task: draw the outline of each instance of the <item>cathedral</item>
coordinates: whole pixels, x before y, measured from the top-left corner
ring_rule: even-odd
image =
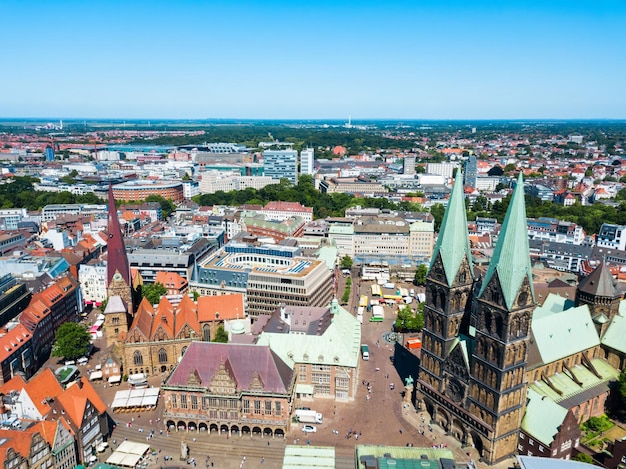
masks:
[[[527,451],[526,443],[541,425],[529,425],[532,420],[543,416],[530,415],[537,406],[527,407],[531,397],[553,405],[554,428],[547,429],[544,422],[541,449],[545,456],[568,458],[572,448],[579,444],[577,437],[564,435],[565,423],[573,421],[572,432],[577,429],[576,423],[602,414],[609,391],[609,382],[615,379],[624,363],[626,344],[617,338],[626,331],[625,304],[604,263],[579,284],[576,302],[551,294],[541,306],[536,305],[527,233],[523,180],[520,173],[491,261],[484,275],[476,275],[470,249],[461,175],[457,175],[435,248],[427,277],[422,351],[418,384],[418,399],[422,400],[433,424],[439,425],[469,448],[475,448],[475,455],[488,464],[495,464],[522,450]]]

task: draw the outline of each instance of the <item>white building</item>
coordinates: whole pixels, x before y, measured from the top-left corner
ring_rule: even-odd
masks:
[[[199,183],[196,181],[183,181],[183,194],[185,199],[190,199],[195,196],[200,194],[200,190]]]
[[[298,202],[293,202],[273,201],[267,203],[265,207],[261,210],[259,212],[263,214],[267,220],[274,221],[282,221],[296,217],[300,217],[307,223],[313,221],[313,208],[303,206]]]
[[[303,174],[314,175],[314,148],[307,148],[300,151],[300,174],[305,175]]]
[[[100,302],[104,301],[107,297],[106,272],[107,268],[105,264],[98,264],[94,265],[90,264],[80,264],[78,274],[82,296],[86,304]]]
[[[453,177],[453,173],[455,169],[459,168],[459,162],[455,162],[453,163],[428,163],[426,169],[426,173],[432,174],[436,174],[442,176],[447,179],[451,179]]]
[[[597,236],[597,241],[596,243],[598,247],[604,247],[621,250],[626,250],[626,226],[604,223],[601,227],[600,231]]]
[[[28,215],[27,209],[23,208],[12,208],[10,209],[0,209],[0,229],[9,230],[18,230],[18,224],[22,219]]]
[[[48,240],[52,245],[54,249],[58,251],[73,245],[72,241],[69,237],[66,229],[60,230],[55,228],[53,229],[49,229],[41,234],[39,238]]]
[[[218,191],[222,191],[227,192],[235,190],[243,190],[248,188],[259,189],[271,184],[276,184],[280,181],[271,177],[263,176],[241,176],[234,172],[227,172],[215,170],[200,173],[201,180],[199,184],[199,192],[203,194],[206,193],[214,193]]]

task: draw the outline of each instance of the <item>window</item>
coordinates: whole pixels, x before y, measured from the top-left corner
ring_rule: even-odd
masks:
[[[159,363],[167,363],[168,359],[166,350],[163,348],[161,348],[158,353],[158,357]]]
[[[112,324],[115,325],[119,325],[120,321],[120,318],[118,317],[113,317],[112,320]]]
[[[177,396],[176,394],[172,394],[171,397],[171,404],[173,408],[176,408],[177,406]]]
[[[274,404],[274,415],[278,416],[281,415],[281,402],[279,401],[275,401]]]
[[[187,407],[187,397],[185,394],[181,394],[180,397],[180,407],[184,409],[188,408]]]
[[[265,404],[265,415],[271,415],[272,405],[271,401],[270,400],[266,400],[264,404]]]
[[[561,445],[561,450],[562,452],[569,449],[572,445],[572,441],[570,440],[565,440]]]
[[[250,413],[250,400],[248,399],[243,399],[242,403],[243,413]]]
[[[530,446],[534,446],[534,440],[530,438],[529,439],[529,444]]]
[[[202,397],[202,410],[207,410],[209,406],[209,398],[207,397]]]
[[[134,365],[138,366],[142,366],[143,364],[143,357],[140,351],[138,350],[136,350],[133,355],[133,357]]]
[[[254,400],[254,414],[261,414],[261,404],[260,400]]]
[[[540,452],[544,452],[544,447],[540,445],[539,446],[539,450]]]
[[[198,408],[198,401],[197,396],[193,395],[191,397],[191,407],[193,410],[197,410]]]

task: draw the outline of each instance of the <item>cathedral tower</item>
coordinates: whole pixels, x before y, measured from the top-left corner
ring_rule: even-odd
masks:
[[[516,452],[519,430],[526,400],[526,384],[524,379],[532,313],[535,307],[532,273],[528,241],[523,182],[521,172],[509,206],[493,256],[477,297],[475,333],[473,352],[471,362],[471,376],[468,403],[469,412],[487,425],[482,433],[483,459],[490,464],[503,460]]]
[[[435,391],[443,392],[444,362],[452,350],[452,346],[456,343],[473,282],[473,268],[467,226],[463,187],[463,177],[458,170],[446,212],[444,216],[426,280],[426,298],[424,314],[423,346],[422,350],[420,380]]]

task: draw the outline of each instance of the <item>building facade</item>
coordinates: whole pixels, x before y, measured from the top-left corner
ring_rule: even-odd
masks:
[[[213,433],[226,434],[232,437],[256,434],[267,437],[284,437],[289,428],[293,394],[295,385],[295,374],[268,346],[225,344],[202,342],[192,342],[178,365],[161,389],[165,405],[163,420],[170,431],[208,431]]]
[[[142,181],[131,181],[119,184],[113,185],[113,194],[115,199],[129,201],[137,201],[144,200],[151,195],[158,195],[177,203],[183,202],[184,198],[184,191],[182,182],[178,182],[174,181],[170,182],[162,181],[140,180]]]
[[[263,152],[264,170],[264,176],[279,180],[283,178],[288,179],[290,183],[294,185],[297,184],[298,172],[297,173],[298,159],[298,153],[294,150],[267,150]]]

